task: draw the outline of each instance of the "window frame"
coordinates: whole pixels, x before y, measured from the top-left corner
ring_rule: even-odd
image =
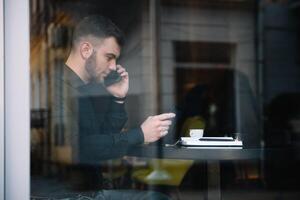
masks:
[[[0,20],[0,31],[0,71],[0,177],[5,177],[4,176],[4,25],[3,21],[4,17],[3,8],[3,0],[0,0]],[[0,199],[4,199],[4,179],[2,178],[0,180]]]
[[[4,167],[4,199],[29,199],[30,193],[30,126],[30,92],[29,88],[30,78],[30,66],[29,62],[30,46],[29,10],[29,0],[0,0],[3,7],[3,49],[4,57],[3,77],[2,81],[3,87],[3,97],[2,102],[4,111],[2,115],[4,123],[1,129],[3,132],[0,137],[4,138],[4,159],[2,160]]]

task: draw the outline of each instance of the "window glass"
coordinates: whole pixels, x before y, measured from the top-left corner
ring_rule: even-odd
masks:
[[[0,146],[1,151],[0,156],[0,172],[2,177],[4,177],[4,66],[4,60],[1,60],[0,73],[1,80],[0,81],[0,96],[1,94],[0,101]],[[2,58],[4,54],[4,35],[3,37],[4,27],[3,23],[1,20],[0,27],[0,54]],[[1,198],[3,198],[4,190],[4,183],[3,178],[0,182],[0,188]],[[1,18],[3,15],[3,1],[1,1],[0,4],[0,12]]]
[[[70,1],[30,0],[31,127],[31,198],[36,199],[90,198],[95,199],[165,199],[224,198],[233,199],[242,194],[251,199],[255,191],[259,191],[259,197],[266,199],[279,198],[297,199],[299,193],[297,181],[300,177],[297,169],[300,132],[300,99],[299,34],[299,1],[205,0],[201,1],[153,0],[101,0]],[[179,140],[183,137],[187,143]]]

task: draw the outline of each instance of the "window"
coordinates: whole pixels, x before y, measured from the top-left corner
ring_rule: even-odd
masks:
[[[264,148],[284,152],[299,147],[299,57],[297,53],[299,48],[299,7],[292,1],[205,0],[201,1],[191,0],[180,1],[174,0],[108,0],[96,1],[92,0],[74,1],[30,0],[30,74],[31,196],[37,198],[60,198],[102,195],[103,189],[114,193],[121,190],[154,191],[170,197],[188,199],[206,194],[221,197],[221,192],[230,199],[231,191],[244,191],[250,198],[252,190],[268,195],[269,188],[286,187],[279,195],[290,196],[290,191],[297,192],[297,182],[300,176],[296,166],[300,163],[296,158],[287,159],[283,157],[279,168],[274,165],[275,160],[264,155]],[[111,20],[125,34],[125,42],[121,49],[121,55],[117,60],[117,64],[121,64],[129,74],[129,90],[127,94],[124,107],[116,104],[116,95],[102,82],[112,68],[104,73],[91,70],[105,65],[92,65],[101,59],[98,49],[97,37],[84,37],[72,41],[75,29],[83,17],[99,14]],[[236,151],[232,149],[210,150],[206,149],[194,154],[200,157],[181,157],[183,149],[171,147],[181,137],[189,136],[189,129],[204,129],[204,136],[230,136],[243,141],[243,151]],[[131,150],[137,144],[142,145],[143,141],[132,130],[137,130],[147,117],[170,111],[177,113],[174,129],[170,130],[168,135],[156,142],[142,146],[158,153],[149,158],[146,150]],[[259,152],[254,159],[245,159],[237,156],[253,154],[247,152]],[[78,60],[74,63],[71,55],[77,55],[79,45],[82,49]],[[206,179],[212,180],[217,192],[212,192]],[[84,47],[93,47],[93,55],[83,51]],[[113,40],[112,45],[120,46],[118,40]],[[278,195],[276,189],[272,195]],[[101,44],[106,44],[106,37]]]

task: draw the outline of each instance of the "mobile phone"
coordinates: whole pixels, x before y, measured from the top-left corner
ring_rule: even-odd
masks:
[[[235,140],[231,137],[203,137],[198,140],[205,141],[233,141]]]
[[[122,80],[122,78],[119,73],[115,70],[113,71],[111,71],[104,79],[104,84],[105,86],[109,86],[114,84]]]

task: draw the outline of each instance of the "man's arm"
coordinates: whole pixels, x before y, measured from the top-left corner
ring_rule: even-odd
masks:
[[[148,117],[142,124],[140,128],[132,129],[124,133],[104,134],[82,135],[80,138],[80,161],[84,163],[92,163],[97,162],[104,159],[110,159],[120,157],[126,154],[127,147],[133,145],[141,144],[144,142],[154,142],[166,135],[171,124],[171,119],[176,115],[173,113],[164,113],[164,114],[153,116]]]
[[[117,158],[121,157],[125,155],[129,146],[134,145],[142,144],[144,141],[143,131],[139,128],[135,129],[132,129],[128,131],[123,133],[105,134],[99,134],[80,136],[80,163],[93,163],[98,162],[102,160]]]
[[[90,99],[92,103],[93,107],[93,111],[90,112],[95,112],[95,118],[97,119],[90,119],[92,120],[96,120],[98,124],[98,129],[100,134],[116,133],[121,132],[128,118],[126,113],[124,104],[122,102],[122,104],[115,102],[113,97],[108,96],[104,97],[91,97]],[[105,130],[104,132],[102,131]]]
[[[105,121],[106,121],[106,124],[108,124],[113,132],[121,132],[121,131],[124,127],[128,119],[127,113],[125,109],[124,103],[118,103],[113,100],[112,101],[110,104],[110,111],[111,112],[107,113]]]

